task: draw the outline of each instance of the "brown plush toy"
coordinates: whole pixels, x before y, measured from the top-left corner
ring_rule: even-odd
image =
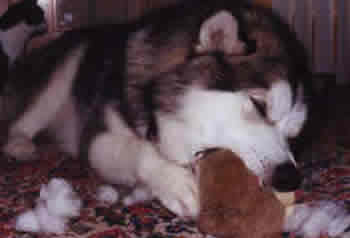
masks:
[[[200,188],[200,205],[201,209],[198,221],[198,226],[201,231],[219,238],[272,238],[281,237],[281,234],[286,211],[285,207],[272,191],[261,187],[257,178],[245,165],[239,157],[229,150],[218,149],[214,149],[203,153],[203,155],[196,163],[195,168],[195,172],[199,180]]]

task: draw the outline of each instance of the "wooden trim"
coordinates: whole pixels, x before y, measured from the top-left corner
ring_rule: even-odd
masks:
[[[266,7],[272,7],[272,0],[254,0],[253,3],[259,5]]]

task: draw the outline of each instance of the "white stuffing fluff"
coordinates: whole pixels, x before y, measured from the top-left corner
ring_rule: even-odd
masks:
[[[49,212],[53,215],[59,217],[74,217],[79,216],[81,206],[81,202],[78,198],[70,184],[68,184],[65,180],[61,179],[52,179],[48,185],[43,185],[40,192],[40,196],[39,200],[46,201]]]
[[[64,233],[64,232],[66,228],[66,218],[64,218],[51,214],[47,206],[43,203],[39,204],[38,204],[34,210],[35,214],[36,214],[36,218],[38,222],[40,227],[39,232],[52,233],[61,234],[59,233]]]
[[[119,198],[119,194],[117,190],[113,187],[108,185],[102,185],[104,186],[100,186],[97,191],[97,197],[98,201],[99,201],[111,204],[118,202]]]
[[[38,232],[40,231],[40,227],[39,222],[34,211],[32,210],[28,210],[30,211],[27,211],[18,216],[16,222],[16,229],[21,231],[32,232]]]
[[[16,220],[16,229],[20,231],[31,232],[57,233],[56,234],[64,233],[66,229],[66,224],[70,218],[79,216],[82,203],[74,191],[70,184],[69,184],[63,179],[53,178],[48,185],[42,185],[40,192],[40,196],[36,203],[35,208],[19,215]]]
[[[294,232],[303,237],[308,238],[319,238],[323,234],[332,237],[338,236],[342,235],[345,231],[350,225],[350,216],[347,212],[343,204],[338,203],[330,201],[321,201],[317,202],[309,203],[304,204],[296,205],[294,211],[291,215],[287,217],[285,225],[285,231]]]

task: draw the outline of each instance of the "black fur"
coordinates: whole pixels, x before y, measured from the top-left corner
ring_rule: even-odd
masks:
[[[0,18],[0,30],[4,34],[8,34],[5,32],[15,27],[19,24],[22,23],[33,26],[37,26],[45,23],[45,18],[43,9],[38,5],[37,0],[24,0],[20,2],[12,5],[8,9]],[[1,74],[0,85],[0,91],[2,91],[5,84],[6,84],[8,76],[8,70],[14,62],[10,60],[11,56],[7,54],[4,50],[4,46],[2,42],[4,40],[0,37],[0,56],[1,54],[0,62],[0,70]],[[27,42],[22,42],[24,47]],[[33,33],[39,33],[34,31]]]
[[[8,77],[8,69],[9,61],[8,57],[4,51],[3,50],[0,44],[0,76],[1,74],[0,83],[0,91],[2,91],[3,87],[5,82]]]

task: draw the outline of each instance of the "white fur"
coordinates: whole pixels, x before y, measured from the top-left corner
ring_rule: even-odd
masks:
[[[40,192],[40,196],[34,209],[23,213],[16,218],[16,229],[22,231],[32,232],[63,233],[66,229],[66,224],[70,218],[79,216],[82,203],[80,199],[77,196],[70,184],[62,179],[57,179],[55,178],[50,181],[48,185],[42,185]]]
[[[296,102],[293,107],[291,111],[287,114],[281,120],[277,122],[277,126],[282,133],[287,137],[289,138],[293,138],[297,136],[300,132],[302,129],[307,118],[307,107],[304,103],[300,102]]]
[[[199,212],[199,199],[198,188],[194,176],[191,171],[168,160],[161,156],[154,146],[146,142],[141,154],[142,156],[139,162],[138,173],[139,178],[145,183],[152,193],[152,196],[159,198],[162,203],[169,209],[180,216],[185,217],[196,217]]]
[[[281,120],[277,122],[277,126],[282,133],[287,137],[291,138],[295,137],[299,134],[303,127],[306,121],[307,117],[308,110],[303,98],[303,89],[300,85],[297,91],[296,99],[295,103],[289,112],[283,116]]]
[[[98,201],[103,202],[110,204],[113,204],[117,202],[119,198],[119,194],[117,190],[113,187],[108,185],[103,185],[105,186],[100,186],[97,191],[97,197]]]
[[[276,166],[284,162],[293,161],[286,139],[282,133],[273,125],[265,121],[258,113],[247,95],[243,93],[230,93],[194,89],[189,91],[182,102],[183,107],[175,117],[171,117],[167,115],[159,115],[160,141],[160,151],[169,159],[175,161],[180,164],[189,164],[194,158],[193,154],[206,148],[215,147],[222,147],[229,148],[240,156],[247,166],[263,179],[269,177]]]
[[[284,136],[290,138],[296,137],[302,129],[306,121],[308,112],[307,107],[304,101],[303,94],[303,86],[298,86],[296,98],[294,105],[293,104],[293,94],[291,88],[289,84],[286,80],[280,80],[272,84],[271,88],[268,90],[260,88],[256,88],[244,90],[248,95],[258,101],[258,102],[265,103],[267,107],[267,116],[269,120],[273,123],[275,123],[277,127]]]
[[[188,216],[195,217],[198,213],[199,207],[197,186],[196,185],[192,173],[184,168],[162,157],[152,144],[135,136],[125,124],[121,120],[117,113],[107,107],[106,110],[106,123],[108,127],[108,132],[101,134],[94,139],[89,151],[89,160],[92,167],[102,176],[108,181],[112,183],[121,183],[131,185],[143,184],[151,191],[151,195],[157,197],[168,208],[180,216]]]
[[[91,165],[103,178],[112,183],[119,183],[131,186],[135,186],[137,182],[137,172],[135,167],[138,160],[143,155],[140,155],[143,144],[132,132],[125,124],[122,120],[119,114],[110,107],[107,106],[105,113],[105,122],[108,129],[108,132],[98,135],[93,141],[89,149],[89,160]]]
[[[280,80],[274,83],[273,83],[271,88],[270,89],[267,94],[267,115],[269,119],[273,122],[277,122],[281,120],[285,115],[291,111],[292,107],[292,100],[293,96],[291,87],[288,81],[284,80]]]

